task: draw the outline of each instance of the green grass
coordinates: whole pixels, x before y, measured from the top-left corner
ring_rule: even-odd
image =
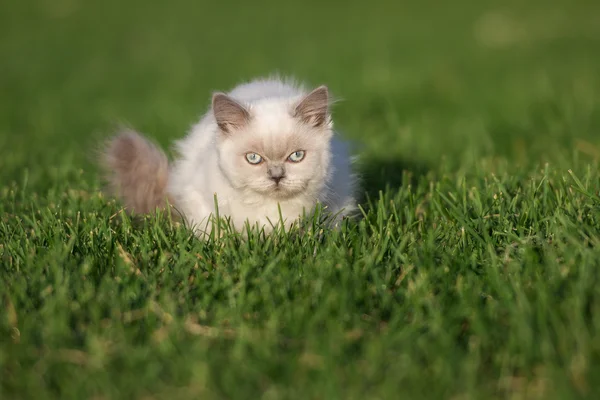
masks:
[[[594,1],[414,2],[311,1],[297,2],[182,2],[48,0],[14,1],[0,4],[0,399],[218,399],[349,399],[600,398],[600,19],[600,5]],[[161,214],[139,221],[127,217],[118,203],[99,194],[100,182],[90,155],[100,139],[108,136],[117,122],[127,121],[167,147],[207,109],[211,92],[272,71],[295,75],[311,84],[327,83],[342,100],[335,107],[336,125],[362,156],[364,216],[332,232],[309,220],[306,230],[241,240],[233,235],[203,243]]]

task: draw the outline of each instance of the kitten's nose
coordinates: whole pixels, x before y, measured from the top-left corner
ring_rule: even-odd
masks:
[[[278,184],[285,175],[285,171],[283,167],[284,166],[273,166],[269,167],[267,172],[269,177],[277,184]]]

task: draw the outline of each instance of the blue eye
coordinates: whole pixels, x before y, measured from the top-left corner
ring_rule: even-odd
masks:
[[[260,164],[263,160],[263,159],[259,154],[255,153],[247,153],[245,156],[246,160],[251,164],[255,165]]]
[[[289,161],[297,163],[298,162],[302,161],[305,155],[305,151],[301,150],[298,150],[291,154],[288,158]]]

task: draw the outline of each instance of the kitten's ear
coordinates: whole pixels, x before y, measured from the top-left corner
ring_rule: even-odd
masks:
[[[250,120],[250,114],[246,108],[230,97],[222,93],[214,93],[212,100],[212,108],[217,124],[223,133],[230,133],[234,130],[244,127]]]
[[[320,127],[329,121],[329,99],[328,88],[325,86],[320,86],[304,97],[296,106],[294,110],[294,116],[300,118],[302,121],[315,127]]]

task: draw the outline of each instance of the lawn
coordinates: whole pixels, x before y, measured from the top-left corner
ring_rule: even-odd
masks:
[[[7,0],[0,5],[0,399],[561,399],[600,398],[600,5],[595,1],[375,1],[232,2],[157,1]],[[200,242],[185,228],[160,213],[132,220],[115,200],[100,194],[102,184],[92,155],[99,142],[110,135],[118,123],[128,122],[168,149],[208,108],[211,93],[272,72],[295,76],[314,86],[325,82],[339,99],[333,110],[339,134],[353,142],[360,160],[362,215],[335,232],[315,221],[305,221],[307,228],[262,237],[256,231],[247,241],[228,233],[222,239]]]

